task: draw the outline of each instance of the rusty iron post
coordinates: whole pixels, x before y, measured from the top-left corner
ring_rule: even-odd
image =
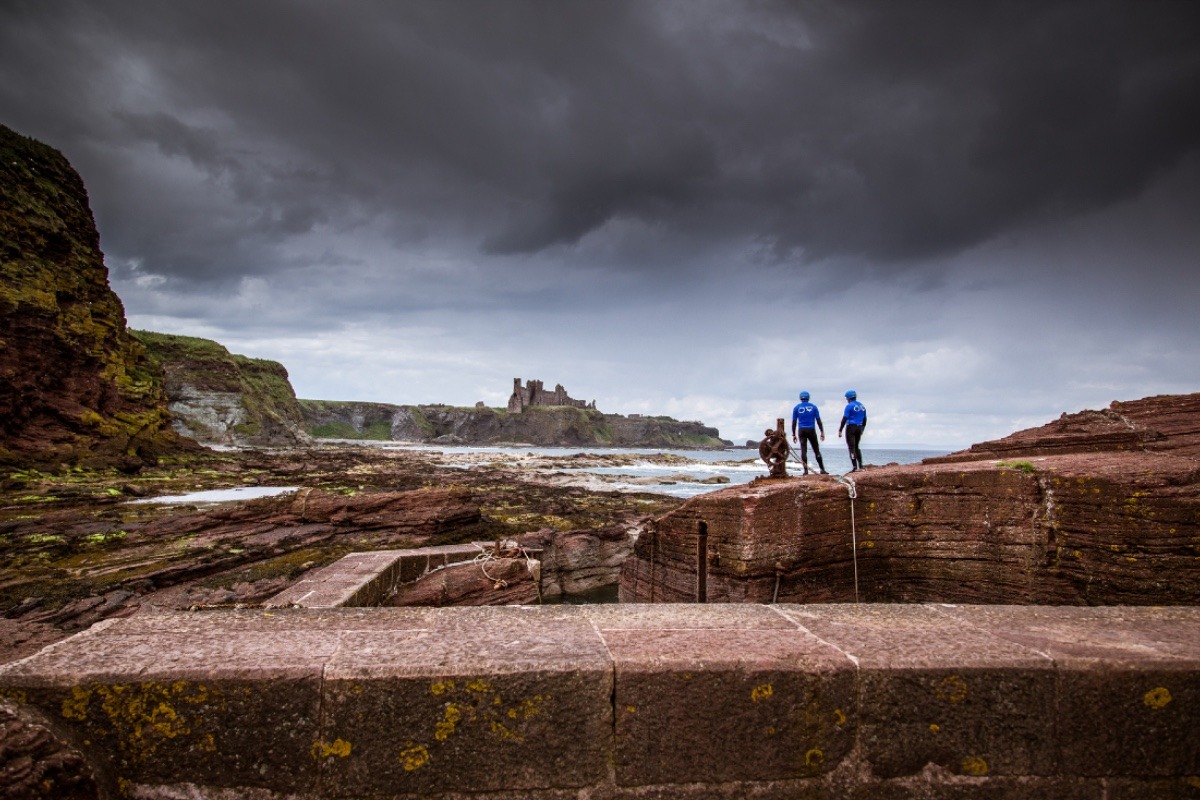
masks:
[[[697,557],[697,576],[696,603],[707,603],[707,575],[708,523],[702,519],[698,524]]]

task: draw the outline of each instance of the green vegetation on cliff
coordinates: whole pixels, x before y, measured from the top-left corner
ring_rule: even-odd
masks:
[[[126,331],[123,305],[111,290],[84,184],[61,152],[0,125],[0,462],[29,465],[114,464],[131,467],[151,462],[180,445],[172,432],[161,381],[141,347]]]
[[[717,430],[697,422],[681,422],[668,417],[646,417],[605,414],[595,409],[566,406],[532,406],[519,413],[484,406],[460,407],[441,405],[396,405],[377,403],[300,400],[307,433],[319,438],[390,440],[444,444],[481,444],[515,443],[543,446],[567,446],[656,447],[694,449],[725,448],[729,443],[721,439]]]
[[[131,331],[162,369],[173,414],[185,434],[207,443],[263,445],[268,446],[294,444],[303,439],[302,415],[285,368],[277,362],[234,354],[217,342],[201,338],[144,331]]]

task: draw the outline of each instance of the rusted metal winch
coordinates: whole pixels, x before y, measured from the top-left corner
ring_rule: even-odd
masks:
[[[785,431],[783,418],[778,418],[776,430],[767,429],[759,447],[760,456],[769,468],[769,477],[776,478],[787,478],[786,464],[790,449]]]

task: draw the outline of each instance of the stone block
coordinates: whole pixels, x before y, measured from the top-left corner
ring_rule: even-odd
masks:
[[[611,735],[612,668],[603,642],[583,614],[546,609],[439,609],[433,629],[418,631],[362,631],[345,633],[339,653],[329,661],[325,674],[324,719],[319,748],[325,796],[344,797],[462,792],[542,790],[587,786],[601,781],[607,772]]]
[[[615,670],[616,781],[619,786],[790,780],[819,776],[836,766],[852,747],[856,725],[854,667],[846,657],[763,606],[653,606],[618,615],[601,610],[590,611],[611,653]]]
[[[254,630],[231,631],[218,621],[213,627],[176,633],[131,625],[127,634],[119,624],[92,630],[52,646],[34,656],[0,669],[2,694],[38,709],[72,737],[91,764],[101,768],[108,782],[155,782],[176,780],[183,774],[196,783],[218,786],[268,787],[284,791],[301,791],[315,786],[318,764],[311,752],[319,730],[321,665],[337,649],[337,635],[319,631],[276,631],[271,637]]]
[[[860,754],[876,776],[888,778],[916,774],[930,765],[967,777],[1056,774],[1054,713],[1055,675],[1052,660],[1035,650],[998,637],[941,613],[934,606],[864,605],[784,606],[780,609],[807,630],[855,660],[859,669]]]
[[[1200,775],[1200,609],[1192,607],[1106,607],[1102,608],[1014,607],[1003,608],[974,606],[944,610],[948,614],[1004,638],[1047,654],[1055,663],[1057,673],[1055,719],[1061,772],[1068,774],[1103,776],[1130,775],[1149,776]]]

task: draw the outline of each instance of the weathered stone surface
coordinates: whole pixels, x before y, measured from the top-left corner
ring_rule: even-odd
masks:
[[[845,798],[1103,798],[1184,797],[1195,787],[1200,613],[1196,608],[1070,608],[835,605],[815,606],[730,604],[450,609],[293,609],[147,614],[106,623],[0,670],[0,695],[43,715],[102,774],[101,789],[146,798],[472,798]]]
[[[782,622],[778,615],[766,607],[710,607],[703,614],[661,606],[626,614],[602,610],[593,616],[611,652],[616,672],[616,776],[618,785],[794,779],[819,775],[837,764],[851,748],[855,729],[853,664],[841,653],[808,634]]]
[[[91,770],[79,751],[56,735],[44,719],[25,706],[0,698],[0,795],[8,800],[89,800],[99,797],[98,788]]]
[[[633,550],[634,534],[626,527],[613,527],[596,530],[583,530],[560,532],[544,529],[521,539],[523,544],[532,545],[540,549],[542,598],[548,600],[564,595],[583,595],[606,586],[612,586],[618,583],[622,566]]]
[[[1002,439],[976,444],[962,452],[926,459],[924,463],[943,463],[984,459],[994,459],[1077,453],[1092,453],[1122,451],[1142,451],[1169,452],[1193,457],[1200,454],[1200,394],[1157,396],[1128,402],[1114,401],[1108,409],[1066,414],[1042,427],[1020,431]]]
[[[968,607],[946,610],[947,614],[964,623],[1044,653],[1055,663],[1057,678],[1054,729],[1070,733],[1059,741],[1059,754],[1075,774],[1103,776],[1127,775],[1160,776],[1200,774],[1200,747],[1179,749],[1176,737],[1186,730],[1200,737],[1200,646],[1195,609],[1168,608],[1132,609],[1112,607],[1073,610],[1041,607],[1009,608]]]
[[[22,467],[73,464],[120,467],[132,470],[182,446],[170,428],[163,386],[139,343],[127,334],[123,305],[108,285],[108,276],[83,181],[60,152],[0,125],[0,342],[0,463]]]
[[[932,763],[953,774],[977,777],[988,775],[1050,775],[1056,773],[1056,729],[1054,724],[1055,662],[1034,648],[1016,644],[931,606],[877,605],[820,605],[779,607],[812,634],[853,658],[859,669],[860,744],[873,774],[884,779],[917,774]],[[1030,716],[1029,709],[1045,710]]]
[[[843,602],[855,599],[855,571],[857,567],[859,599],[875,602],[966,602],[1042,604],[1184,604],[1200,602],[1200,464],[1169,451],[1037,456],[1021,462],[988,461],[885,467],[854,473],[857,497],[852,504],[847,489],[829,477],[765,481],[696,497],[678,510],[653,521],[622,570],[622,601],[685,601],[696,597],[698,523],[708,522],[708,600],[716,602]]]
[[[506,608],[502,609],[441,609],[432,631],[347,634],[342,648],[326,669],[325,742],[346,741],[348,757],[326,759],[327,794],[340,797],[392,794],[581,787],[601,781],[606,772],[611,730],[612,669],[601,639],[583,615],[568,610]]]

